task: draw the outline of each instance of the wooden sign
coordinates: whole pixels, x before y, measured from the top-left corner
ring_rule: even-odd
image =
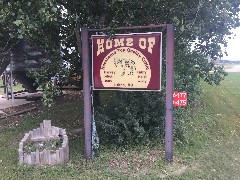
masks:
[[[161,91],[161,75],[162,33],[158,32],[159,33],[151,33],[131,34],[127,35],[123,34],[116,35],[115,37],[111,39],[106,36],[102,35],[96,35],[92,36],[92,60],[93,86],[95,90],[116,90],[139,91]]]

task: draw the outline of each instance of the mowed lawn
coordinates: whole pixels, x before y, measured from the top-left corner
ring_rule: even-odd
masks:
[[[126,148],[111,147],[105,146],[100,144],[100,150],[96,153],[95,158],[91,161],[86,162],[84,159],[84,153],[83,133],[75,134],[74,129],[79,128],[83,128],[82,120],[83,116],[82,109],[83,109],[82,98],[74,99],[67,101],[62,105],[59,103],[54,107],[42,109],[41,111],[28,114],[28,115],[11,119],[0,120],[0,179],[58,179],[145,179],[187,179],[191,180],[198,179],[231,179],[235,180],[240,179],[240,73],[230,73],[220,86],[212,86],[202,83],[203,92],[199,106],[188,109],[185,117],[176,119],[183,125],[185,140],[182,145],[175,143],[174,154],[174,161],[170,163],[164,161],[164,149],[162,144],[157,145],[125,149]],[[70,144],[70,162],[63,166],[56,166],[52,167],[44,166],[38,167],[18,165],[18,143],[23,137],[25,133],[39,126],[39,123],[44,119],[50,119],[55,126],[66,128],[69,136]],[[3,126],[5,122],[10,122],[11,126]],[[16,122],[18,120],[22,121]]]
[[[238,126],[240,122],[239,123],[240,113],[240,73],[228,73],[228,75],[224,81],[223,80],[220,86],[209,86],[205,84],[203,85],[204,91],[202,98],[204,102],[209,109],[213,114],[215,116],[224,124],[230,125],[228,124],[230,124]]]
[[[191,143],[188,143],[179,149],[176,150],[185,161],[187,167],[185,172],[178,176],[171,177],[170,179],[187,179],[191,180],[196,179],[211,179],[232,180],[236,180],[240,179],[240,73],[229,73],[225,80],[222,82],[220,86],[211,86],[204,82],[201,85],[203,92],[201,96],[201,104],[193,109],[190,114],[191,118],[187,119],[188,123],[186,125],[186,134],[191,133],[187,136]]]
[[[240,179],[240,73],[229,73],[225,80],[221,84],[220,86],[211,86],[204,83],[202,85],[204,92],[201,97],[207,110],[209,114],[209,124],[211,124],[210,120],[215,123],[214,129],[208,129],[211,131],[209,139],[211,139],[208,144],[201,153],[201,155],[199,159],[195,161],[197,171],[195,172],[196,177],[204,177],[204,179],[218,179],[235,180]]]

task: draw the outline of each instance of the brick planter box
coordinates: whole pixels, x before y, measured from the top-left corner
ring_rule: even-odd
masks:
[[[28,133],[25,134],[24,138],[20,141],[19,146],[18,152],[19,154],[19,163],[21,164],[36,165],[48,165],[63,164],[68,162],[69,160],[69,151],[68,138],[65,129],[60,128],[53,126],[51,126],[51,121],[49,120],[44,120],[43,123],[40,123],[40,128],[34,129]],[[55,150],[44,149],[40,151],[37,147],[36,151],[30,152],[24,152],[24,147],[29,143],[42,145],[44,143],[42,142],[53,141],[56,140],[61,140],[61,144],[59,148]]]

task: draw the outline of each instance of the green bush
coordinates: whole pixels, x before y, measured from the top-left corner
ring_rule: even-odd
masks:
[[[160,138],[163,134],[163,127],[165,107],[163,102],[165,97],[162,92],[112,92],[113,94],[111,98],[110,103],[106,104],[102,107],[96,112],[96,119],[97,127],[99,131],[102,141],[109,142],[117,144],[138,144],[145,143],[157,137],[160,141]]]

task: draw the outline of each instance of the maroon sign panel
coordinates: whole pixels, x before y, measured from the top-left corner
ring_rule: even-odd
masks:
[[[93,69],[93,86],[95,90],[117,90],[140,91],[161,91],[161,75],[162,33],[160,32],[158,33],[154,33],[132,34],[126,35],[122,34],[118,35],[111,39],[106,36],[96,35],[92,36],[92,53],[93,63],[92,61]]]

